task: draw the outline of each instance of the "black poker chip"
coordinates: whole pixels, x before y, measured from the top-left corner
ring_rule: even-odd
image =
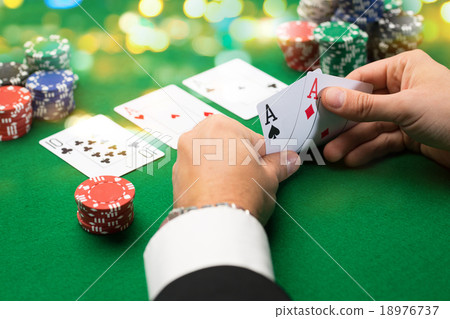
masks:
[[[22,86],[28,77],[29,75],[29,69],[27,65],[14,62],[0,62],[0,86],[13,85]]]

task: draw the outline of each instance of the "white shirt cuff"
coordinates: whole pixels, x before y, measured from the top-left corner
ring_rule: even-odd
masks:
[[[228,207],[211,207],[191,211],[180,216],[167,223],[153,236],[148,244],[144,253],[144,260],[145,270],[150,299],[154,299],[168,284],[185,275],[201,269],[217,266],[234,266],[246,268],[274,280],[273,270],[268,239],[263,227],[256,218],[239,210]]]

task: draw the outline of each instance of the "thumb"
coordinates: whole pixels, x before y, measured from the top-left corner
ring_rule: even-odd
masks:
[[[262,158],[265,162],[269,169],[274,170],[279,182],[282,182],[293,174],[299,169],[301,162],[299,155],[293,151],[284,151],[282,152],[274,153],[266,155]]]
[[[369,94],[358,91],[335,87],[331,87],[324,90],[321,96],[321,101],[325,108],[334,113],[348,119],[361,122],[380,121],[387,121],[398,123],[399,119],[404,119],[411,111],[410,107],[405,107],[404,95],[400,92],[395,94]]]

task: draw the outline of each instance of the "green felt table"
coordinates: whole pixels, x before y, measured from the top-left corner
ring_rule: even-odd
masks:
[[[351,169],[339,164],[316,165],[308,162],[290,179],[281,184],[278,194],[279,205],[267,227],[277,281],[294,300],[370,300],[369,293],[375,300],[448,300],[450,296],[449,211],[449,171],[418,154],[402,153],[357,169]],[[87,177],[39,145],[38,141],[65,128],[64,121],[56,123],[35,121],[31,132],[21,139],[0,144],[0,300],[148,300],[143,260],[145,246],[158,229],[161,218],[170,208],[172,201],[171,175],[177,152],[170,148],[165,154],[171,157],[167,164],[157,167],[163,160],[154,163],[153,170],[137,170],[124,176],[136,186],[135,220],[131,228],[120,234],[102,237],[85,233],[78,224],[73,194],[76,187]],[[124,52],[110,53],[99,51],[94,54],[94,68],[80,73],[80,82],[75,94],[78,114],[105,114],[124,127],[137,129],[132,124],[114,112],[112,108],[158,87]],[[214,66],[214,58],[196,55],[188,45],[179,45],[160,53],[147,52],[134,57],[163,85],[176,84],[180,86],[183,79]],[[300,74],[286,67],[275,40],[264,43],[252,42],[245,47],[255,66],[287,83],[293,82]],[[0,31],[9,32],[6,27],[15,24],[23,30],[39,30],[42,17],[50,11],[43,4],[32,1],[15,10],[0,8],[0,19],[5,22]],[[87,31],[101,32],[91,19],[79,9],[55,12],[62,17],[59,26],[74,30],[74,38]],[[105,6],[87,0],[84,7],[102,22],[107,12],[119,14],[136,6],[137,1],[115,7],[107,0]],[[444,65],[450,66],[447,41],[425,42],[421,47]],[[256,131],[261,132],[259,122],[241,120],[224,109],[200,97],[214,107]],[[16,50],[13,57],[19,60],[20,50]],[[6,59],[7,53],[0,51],[0,56]]]

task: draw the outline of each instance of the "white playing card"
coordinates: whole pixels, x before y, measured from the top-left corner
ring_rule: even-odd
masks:
[[[258,115],[256,106],[261,101],[269,97],[287,87],[286,84],[274,78],[266,73],[239,59],[235,59],[184,80],[183,84],[204,96],[242,118],[246,120]]]
[[[130,132],[103,115],[97,115],[53,135],[41,140],[39,143],[44,147],[89,177],[93,177],[101,175],[121,176],[164,156],[164,153],[149,144],[145,139]]]
[[[279,152],[282,150],[297,150],[297,143],[292,142],[292,135],[296,124],[297,114],[300,107],[301,101],[300,97],[302,96],[305,79],[302,78],[286,88],[263,101],[257,104],[258,113],[263,131],[263,134],[266,138],[266,153],[270,154],[271,153]]]
[[[177,150],[178,139],[180,135],[190,130],[201,121],[212,114],[221,114],[221,113],[188,93],[175,85],[170,85],[116,107],[114,110],[121,115],[148,132],[164,143]]]
[[[352,127],[355,123],[347,120],[331,112],[324,108],[320,101],[320,93],[324,88],[333,86],[356,90],[371,94],[373,90],[373,85],[368,83],[337,77],[332,75],[308,73],[306,77],[304,95],[302,103],[302,107],[310,107],[315,116],[315,120],[310,133],[308,136],[308,140],[313,140],[317,146],[324,144],[344,131]]]

